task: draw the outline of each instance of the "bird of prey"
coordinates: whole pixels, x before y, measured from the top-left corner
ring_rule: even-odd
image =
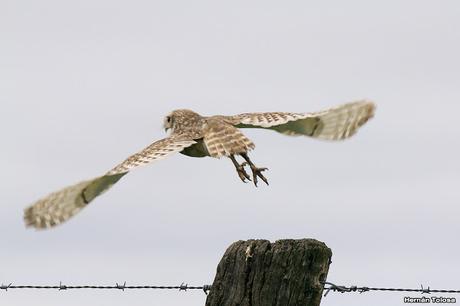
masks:
[[[286,135],[303,135],[326,140],[341,140],[349,137],[356,133],[357,129],[373,116],[375,107],[372,102],[364,100],[345,104],[319,112],[305,113],[272,112],[256,113],[247,113],[231,116],[202,116],[193,111],[184,109],[175,110],[164,118],[164,127],[166,131],[171,130],[169,136],[153,143],[141,151],[129,157],[104,175],[69,186],[48,195],[24,210],[24,218],[26,225],[40,229],[52,227],[68,220],[114,184],[130,171],[139,166],[165,158],[177,152],[193,157],[203,157],[208,156],[216,158],[228,157],[232,162],[240,179],[244,182],[251,181],[257,186],[259,178],[268,185],[268,181],[262,172],[268,169],[263,167],[257,167],[248,156],[248,152],[255,148],[254,143],[241,132],[239,128],[260,128],[273,130]],[[240,163],[236,160],[237,156],[243,157],[244,162]],[[250,168],[251,176],[245,169]]]

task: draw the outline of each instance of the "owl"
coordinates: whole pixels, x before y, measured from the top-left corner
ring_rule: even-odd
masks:
[[[25,209],[24,218],[26,225],[40,229],[53,227],[66,221],[74,215],[117,182],[131,170],[139,166],[163,159],[178,152],[187,156],[196,157],[228,158],[233,164],[240,180],[244,182],[252,181],[256,187],[260,179],[268,186],[268,181],[264,174],[267,168],[256,166],[249,156],[249,152],[255,148],[254,143],[242,133],[241,129],[248,128],[261,128],[275,131],[290,136],[305,136],[332,141],[345,139],[355,134],[359,128],[374,116],[375,106],[371,101],[362,100],[345,104],[319,112],[303,113],[277,112],[246,113],[230,116],[217,115],[213,116],[203,116],[191,110],[183,109],[175,110],[165,117],[164,122],[165,131],[171,133],[165,138],[154,142],[140,152],[134,154],[103,175],[64,188],[48,195]],[[236,158],[242,158],[241,163]]]

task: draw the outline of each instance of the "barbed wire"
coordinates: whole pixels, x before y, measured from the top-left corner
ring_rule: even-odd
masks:
[[[340,285],[336,285],[330,282],[323,282],[325,286],[324,286],[323,290],[325,290],[324,296],[327,296],[330,291],[338,292],[342,293],[351,292],[357,292],[362,293],[372,291],[382,291],[405,292],[419,292],[423,294],[440,293],[460,293],[460,290],[438,289],[430,289],[430,287],[424,288],[422,284],[420,288],[416,289],[408,288],[388,288],[370,287],[348,286],[350,287]]]
[[[148,289],[171,290],[187,291],[188,290],[202,290],[207,295],[211,289],[211,285],[193,286],[189,286],[186,282],[178,286],[165,286],[143,285],[127,285],[125,281],[123,284],[115,283],[115,285],[66,285],[61,282],[57,285],[14,285],[12,282],[7,285],[2,283],[0,286],[0,290],[8,291],[10,289],[52,289],[61,291],[64,290],[85,289],[106,290],[117,290]],[[452,293],[459,294],[460,290],[440,289],[430,289],[430,287],[424,288],[422,284],[420,288],[389,288],[358,286],[349,286],[337,285],[331,282],[323,282],[324,286],[323,291],[325,291],[324,295],[325,297],[332,291],[342,293],[355,292],[362,293],[372,291],[415,292],[419,292],[423,294],[440,293]]]
[[[195,286],[189,286],[188,284],[184,283],[178,286],[164,286],[142,285],[126,285],[126,281],[122,284],[117,283],[114,285],[105,285],[107,286],[99,285],[65,285],[60,282],[59,285],[14,285],[12,282],[7,285],[1,283],[0,290],[8,291],[8,289],[52,289],[61,291],[62,290],[85,289],[93,289],[108,290],[113,289],[118,290],[143,289],[164,289],[171,290],[175,289],[180,291],[195,290],[202,290],[207,296],[207,294],[211,287],[211,285]]]

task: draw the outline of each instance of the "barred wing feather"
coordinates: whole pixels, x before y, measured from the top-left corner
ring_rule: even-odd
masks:
[[[237,128],[260,128],[271,129],[284,134],[293,136],[302,135],[329,140],[339,140],[347,138],[355,134],[359,127],[374,116],[375,106],[372,102],[364,100],[345,104],[321,112],[309,113],[293,113],[279,112],[257,113],[247,113],[234,116],[230,119]]]

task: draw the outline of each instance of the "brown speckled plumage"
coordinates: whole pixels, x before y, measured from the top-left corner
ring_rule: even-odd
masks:
[[[25,210],[24,217],[26,225],[38,228],[48,228],[63,223],[89,204],[95,198],[104,192],[130,171],[139,166],[165,158],[177,152],[194,157],[201,157],[208,156],[216,158],[229,157],[233,163],[241,180],[245,182],[251,178],[245,171],[245,166],[249,166],[252,172],[252,181],[257,185],[257,178],[261,178],[268,185],[267,179],[261,173],[267,168],[257,168],[249,158],[247,153],[255,147],[254,143],[241,132],[238,128],[260,128],[271,129],[287,135],[302,135],[329,140],[339,140],[347,138],[356,133],[357,129],[373,116],[375,107],[373,103],[368,101],[358,101],[315,113],[289,113],[279,112],[257,113],[248,113],[232,116],[216,116],[204,117],[190,110],[175,110],[165,118],[164,124],[165,130],[172,129],[169,137],[156,141],[141,151],[129,157],[104,175],[66,187],[39,200]],[[246,161],[240,165],[234,158],[239,155]]]

